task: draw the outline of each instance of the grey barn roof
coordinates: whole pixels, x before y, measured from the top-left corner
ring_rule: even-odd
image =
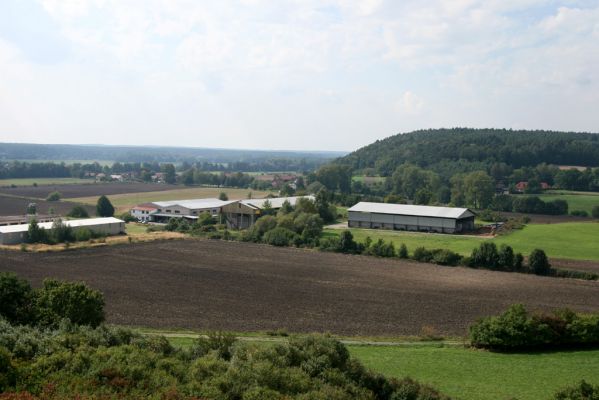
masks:
[[[247,199],[241,200],[241,203],[258,209],[263,209],[265,201],[269,201],[272,208],[275,209],[281,208],[284,202],[287,201],[294,207],[298,199],[302,198],[306,198],[313,201],[316,200],[314,196],[308,195],[310,196],[303,196],[281,197],[274,198],[256,199]]]
[[[190,209],[205,209],[218,208],[223,206],[235,202],[233,201],[223,201],[219,199],[215,198],[204,198],[200,199],[179,200],[167,201],[161,201],[151,203],[157,206],[163,208],[175,206],[179,206]]]
[[[66,225],[73,228],[78,227],[90,226],[106,224],[117,223],[122,223],[125,221],[112,217],[105,217],[101,218],[80,219],[76,220],[63,220],[62,222]],[[0,233],[27,232],[30,224],[21,224],[19,225],[0,226]],[[38,226],[43,229],[51,229],[53,225],[53,222],[46,222],[44,223],[39,223]]]
[[[466,208],[444,207],[398,204],[366,202],[360,202],[347,210],[350,212],[360,212],[386,214],[403,215],[429,217],[460,219],[470,217],[475,215],[473,212]]]

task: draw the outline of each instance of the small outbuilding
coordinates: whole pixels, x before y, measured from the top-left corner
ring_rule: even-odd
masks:
[[[466,208],[426,206],[382,203],[361,202],[348,209],[348,227],[375,228],[426,232],[455,233],[474,230],[475,213]]]
[[[96,218],[73,220],[64,220],[63,223],[71,228],[75,231],[82,229],[87,229],[95,234],[110,235],[117,235],[125,232],[125,222],[119,219],[112,217],[107,217],[103,218]],[[22,243],[26,241],[29,224],[21,224],[17,225],[0,226],[0,244],[5,245],[12,245]],[[40,228],[48,230],[52,229],[53,222],[38,223]]]

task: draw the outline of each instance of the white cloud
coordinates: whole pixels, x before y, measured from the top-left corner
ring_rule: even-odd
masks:
[[[401,98],[397,103],[397,108],[400,113],[410,115],[416,115],[420,114],[423,108],[424,104],[424,100],[410,91],[405,91]]]
[[[594,130],[599,123],[595,110],[599,102],[599,3],[574,7],[572,0],[559,0],[551,4],[541,0],[433,0],[429,2],[380,0],[359,1],[337,0],[280,1],[252,0],[201,2],[190,0],[39,0],[71,47],[68,58],[51,67],[27,62],[18,45],[0,37],[0,140],[41,140],[41,132],[52,134],[42,139],[64,142],[112,140],[116,143],[139,143],[139,137],[160,145],[167,138],[186,145],[227,146],[233,141],[252,147],[289,148],[353,148],[399,131],[440,126],[520,126]],[[555,109],[569,110],[557,120]]]

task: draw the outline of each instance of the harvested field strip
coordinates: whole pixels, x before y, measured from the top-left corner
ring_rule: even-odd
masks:
[[[249,189],[227,188],[201,187],[178,189],[154,192],[134,193],[127,193],[108,195],[108,197],[114,206],[120,211],[125,211],[138,204],[155,201],[181,200],[188,199],[214,197],[218,197],[221,192],[226,192],[230,200],[245,199],[251,192],[253,198],[262,198],[272,192],[264,191],[256,191]],[[95,204],[97,201],[97,196],[73,198],[68,200],[89,204]]]
[[[422,382],[430,384],[456,399],[499,400],[514,398],[521,400],[543,400],[550,399],[556,391],[566,386],[574,385],[583,379],[594,384],[599,384],[599,350],[589,351],[565,351],[544,353],[504,354],[460,348],[424,346],[407,348],[402,347],[356,346],[349,345],[350,352],[367,366],[390,377],[402,377],[409,376]]]
[[[151,183],[116,183],[96,183],[92,180],[81,180],[80,184],[48,184],[42,185],[40,184],[36,187],[30,185],[28,186],[12,188],[0,188],[0,193],[11,195],[44,199],[52,192],[57,191],[61,193],[63,198],[94,197],[96,198],[102,195],[110,195],[126,193],[132,193],[155,192],[183,188],[181,186]]]
[[[49,254],[0,251],[0,270],[14,271],[38,285],[46,277],[84,281],[103,291],[106,297],[108,321],[112,323],[159,328],[213,329],[256,332],[283,328],[291,332],[330,332],[343,335],[384,336],[418,335],[425,329],[448,335],[464,335],[470,323],[480,317],[501,312],[512,303],[521,302],[533,309],[550,309],[568,307],[578,311],[599,312],[599,282],[594,282],[460,268],[452,268],[394,260],[326,253],[292,248],[279,248],[248,243],[202,240],[180,240],[112,246]]]
[[[37,199],[4,195],[0,194],[0,215],[5,216],[25,215],[27,207],[30,203],[37,203],[37,210],[39,214],[50,214],[50,209],[53,209],[56,215],[65,215],[75,206],[80,204],[72,202],[61,201],[55,202],[49,202]],[[95,215],[95,207],[86,204],[85,207],[91,215]]]
[[[491,240],[498,245],[505,244],[512,246],[516,252],[521,252],[526,255],[536,248],[544,249],[549,257],[577,260],[590,260],[599,261],[599,222],[580,222],[578,223],[544,224],[529,224],[524,229],[515,231],[509,234],[491,239],[486,238],[460,235],[417,233],[369,229],[351,229],[356,240],[364,241],[368,235],[374,240],[380,238],[393,241],[396,248],[402,243],[406,244],[410,252],[421,246],[428,248],[446,248],[464,255],[469,255],[473,248],[477,247],[485,240]],[[338,234],[340,229],[326,229],[324,235]]]

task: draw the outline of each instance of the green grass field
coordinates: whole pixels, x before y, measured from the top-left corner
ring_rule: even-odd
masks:
[[[22,178],[20,179],[0,179],[0,187],[5,186],[9,186],[13,185],[20,186],[30,186],[36,183],[39,185],[64,184],[79,184],[94,183],[93,179],[67,178]]]
[[[263,198],[270,192],[247,189],[227,188],[201,187],[195,187],[189,188],[152,192],[131,193],[110,195],[107,196],[115,207],[118,212],[128,211],[132,207],[139,204],[156,201],[181,200],[201,198],[218,197],[221,192],[226,192],[230,200],[243,199],[247,198],[250,191],[253,198]],[[99,196],[91,196],[89,197],[71,198],[67,200],[86,204],[95,205]]]
[[[455,399],[490,400],[504,400],[514,398],[521,400],[549,400],[555,392],[563,387],[576,384],[582,379],[595,384],[599,384],[599,350],[521,354],[501,354],[462,348],[423,346],[396,347],[388,346],[348,346],[352,355],[358,358],[368,367],[389,377],[403,377],[408,376],[433,386]]]
[[[371,184],[374,183],[384,183],[386,179],[386,177],[378,176],[373,176],[369,177],[362,175],[355,175],[357,176],[352,176],[352,181],[360,182],[364,183],[367,182]]]
[[[569,212],[576,210],[586,211],[590,215],[594,206],[599,206],[599,193],[593,192],[584,192],[562,191],[550,191],[543,194],[536,195],[544,201],[552,201],[558,199],[567,201],[569,206]]]
[[[351,228],[355,240],[363,242],[368,235],[374,240],[381,238],[387,241],[392,240],[397,249],[402,242],[406,245],[411,253],[416,247],[437,248],[446,248],[464,255],[469,255],[473,248],[477,247],[485,240],[491,240],[499,246],[504,243],[513,247],[515,251],[527,255],[536,248],[544,249],[549,257],[586,260],[599,260],[599,223],[595,222],[574,223],[546,224],[530,224],[521,230],[515,231],[507,235],[489,239],[479,237],[445,234],[411,233],[407,232]],[[325,229],[324,236],[331,235],[337,235],[342,230],[334,229]]]
[[[578,383],[582,379],[599,385],[599,350],[511,354],[490,352],[465,348],[461,345],[446,345],[439,343],[423,343],[406,341],[399,345],[370,345],[350,344],[346,345],[352,355],[361,361],[365,366],[388,377],[402,378],[407,376],[435,387],[456,400],[504,400],[515,398],[522,400],[549,400],[558,389]],[[189,336],[195,333],[188,331],[158,331],[141,329],[143,333],[166,334],[172,345],[179,347],[190,347],[195,339]],[[276,341],[287,340],[281,337],[270,337],[255,333],[235,333],[256,344],[267,346]]]

